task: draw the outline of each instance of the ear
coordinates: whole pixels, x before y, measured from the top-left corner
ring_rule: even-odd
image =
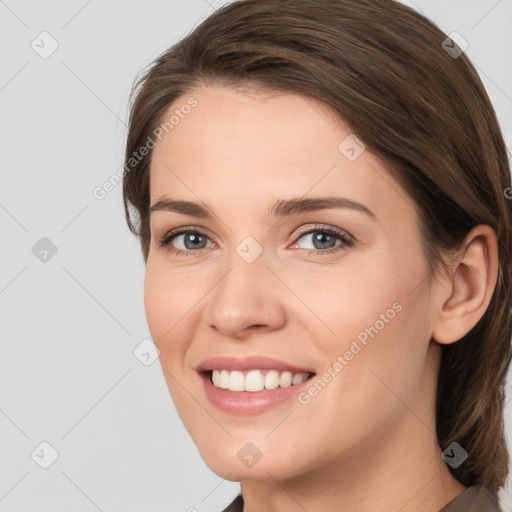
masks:
[[[456,258],[450,274],[446,279],[445,295],[441,297],[441,304],[435,322],[432,336],[435,341],[442,344],[450,344],[459,340],[464,336],[474,327],[484,314],[489,304],[496,285],[498,272],[498,253],[496,236],[494,231],[489,225],[477,225],[469,232],[465,239],[460,253]]]

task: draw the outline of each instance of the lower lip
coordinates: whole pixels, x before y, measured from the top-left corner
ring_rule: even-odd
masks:
[[[256,392],[239,391],[231,391],[224,389],[215,387],[211,381],[209,374],[201,373],[204,389],[207,397],[215,406],[224,411],[243,415],[256,414],[266,411],[290,399],[295,396],[304,388],[310,384],[313,377],[301,383],[283,388],[279,387],[272,390],[264,390]]]

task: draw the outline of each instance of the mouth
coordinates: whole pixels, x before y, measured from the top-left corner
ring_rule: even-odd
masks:
[[[216,357],[203,361],[196,369],[201,379],[203,390],[208,400],[217,408],[223,411],[238,415],[252,415],[265,412],[279,405],[283,407],[290,407],[298,403],[291,399],[297,396],[305,387],[309,386],[316,373],[310,368],[291,364],[284,361],[270,357],[256,355],[240,358],[229,356]]]
[[[216,388],[230,391],[231,392],[240,392],[257,393],[265,390],[270,391],[279,388],[283,389],[298,385],[311,379],[316,374],[313,372],[294,372],[286,370],[285,371],[274,369],[252,369],[243,371],[237,370],[231,370],[218,368],[202,372],[204,376],[208,378],[211,384]]]
[[[298,402],[292,399],[308,386],[316,374],[311,372],[297,372],[254,369],[246,371],[215,369],[213,370],[199,372],[203,383],[203,389],[207,398],[214,406],[223,411],[238,415],[253,415],[263,413],[279,405],[282,407],[297,406]]]

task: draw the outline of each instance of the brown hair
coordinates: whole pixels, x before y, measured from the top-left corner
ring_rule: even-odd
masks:
[[[470,454],[452,474],[464,485],[486,484],[495,496],[504,484],[508,469],[508,456],[504,431],[504,384],[511,357],[512,308],[511,304],[512,208],[504,193],[512,185],[505,143],[494,110],[478,74],[466,55],[449,54],[448,48],[457,48],[436,25],[415,11],[393,0],[238,0],[216,11],[187,36],[162,54],[134,83],[127,141],[123,189],[125,213],[130,231],[140,237],[143,256],[147,262],[150,240],[149,217],[149,175],[151,151],[143,158],[133,159],[143,145],[147,145],[171,104],[198,86],[214,82],[237,88],[252,85],[273,91],[292,91],[323,101],[350,126],[352,131],[386,166],[413,199],[420,216],[421,239],[432,273],[445,264],[444,255],[458,248],[469,230],[480,223],[491,226],[497,235],[499,256],[498,282],[486,313],[474,328],[458,342],[443,347],[438,381],[436,416],[438,442],[442,450],[455,440]],[[133,222],[129,211],[134,207],[138,222]]]

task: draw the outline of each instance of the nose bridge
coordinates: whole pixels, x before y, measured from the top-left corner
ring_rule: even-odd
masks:
[[[239,337],[251,326],[265,327],[270,330],[280,327],[285,320],[285,312],[284,305],[280,299],[279,292],[272,284],[272,273],[267,267],[267,259],[260,244],[250,237],[246,237],[234,250],[227,260],[227,271],[212,291],[205,315],[209,325],[232,337]]]

